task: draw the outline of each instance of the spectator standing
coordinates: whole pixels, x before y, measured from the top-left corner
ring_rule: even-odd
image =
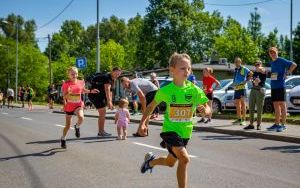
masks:
[[[275,122],[272,126],[267,128],[267,130],[281,132],[286,129],[285,125],[286,121],[287,107],[286,108],[285,96],[286,98],[285,82],[286,76],[292,74],[292,73],[295,69],[297,66],[297,64],[293,62],[287,60],[278,56],[278,49],[275,47],[271,47],[268,51],[270,57],[271,57],[272,61],[270,62],[271,66],[271,100],[272,100],[275,112]]]

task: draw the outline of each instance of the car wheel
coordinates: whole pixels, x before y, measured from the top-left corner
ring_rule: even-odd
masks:
[[[212,106],[213,113],[216,113],[221,112],[221,105],[220,101],[216,100],[218,99],[213,99]]]
[[[272,100],[269,98],[267,99],[265,99],[264,106],[264,112],[267,113],[273,113],[274,111]]]

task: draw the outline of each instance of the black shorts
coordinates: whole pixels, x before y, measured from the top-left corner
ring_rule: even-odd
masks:
[[[277,89],[271,89],[271,98],[272,102],[276,102],[285,101],[286,93],[286,92],[285,88],[279,88]]]
[[[154,100],[156,92],[158,91],[156,90],[154,91],[152,91],[146,94],[145,99],[146,97],[146,106],[147,106]]]
[[[172,152],[172,147],[186,147],[186,146],[188,143],[189,139],[185,138],[181,138],[176,132],[164,132],[160,134],[160,136],[163,140],[163,142],[161,144],[162,147],[165,146],[171,155],[172,154],[176,159],[177,157],[173,151]]]
[[[53,100],[54,101],[55,100],[55,96],[53,95],[49,95],[49,100]]]
[[[8,101],[13,101],[14,97],[12,96],[8,96]]]
[[[209,100],[213,100],[213,93],[207,93],[206,96]]]
[[[88,96],[89,100],[92,102],[96,109],[103,108],[107,106],[107,102],[106,95],[104,91],[100,91],[100,93],[96,93],[96,94],[89,93]]]
[[[28,102],[32,100],[32,96],[27,96],[27,100]]]
[[[242,97],[246,97],[246,90],[245,89],[241,89],[239,90],[235,90],[234,93],[234,99],[241,99]]]

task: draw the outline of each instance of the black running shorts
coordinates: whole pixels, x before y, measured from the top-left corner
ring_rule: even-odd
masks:
[[[189,139],[185,138],[181,138],[176,132],[164,132],[160,134],[161,138],[162,138],[164,143],[161,143],[161,145],[165,145],[170,154],[171,154],[176,158],[177,158],[175,154],[172,150],[172,147],[186,147],[186,146],[188,143]]]
[[[285,88],[277,88],[275,89],[271,89],[271,98],[272,102],[278,102],[283,101],[281,102],[285,101],[286,93],[286,92]]]
[[[103,108],[107,106],[107,101],[106,96],[104,91],[102,92],[101,90],[100,93],[96,93],[96,94],[89,93],[88,96],[89,100],[92,102],[96,109]]]

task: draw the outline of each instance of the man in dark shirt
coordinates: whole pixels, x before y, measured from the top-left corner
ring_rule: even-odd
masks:
[[[95,76],[91,81],[92,89],[98,89],[100,93],[94,94],[89,94],[88,96],[90,101],[93,103],[99,114],[98,121],[98,136],[110,136],[112,135],[106,132],[105,132],[104,128],[106,111],[106,107],[107,105],[108,109],[113,109],[112,96],[112,86],[114,85],[114,81],[121,75],[121,69],[117,67],[113,68],[111,73],[99,74],[95,75]]]

